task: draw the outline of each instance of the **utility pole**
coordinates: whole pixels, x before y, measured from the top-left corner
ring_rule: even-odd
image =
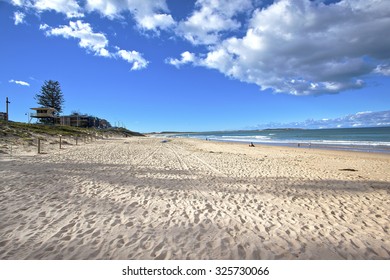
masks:
[[[8,104],[12,103],[10,102],[9,101],[7,96],[6,98],[6,120],[8,123],[9,117],[8,112],[9,112],[8,108]]]

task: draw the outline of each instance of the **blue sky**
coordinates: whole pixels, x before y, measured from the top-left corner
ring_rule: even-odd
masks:
[[[309,119],[323,126],[326,121],[337,120],[337,126],[343,126],[342,120],[351,120],[358,116],[360,126],[376,124],[361,117],[363,112],[374,112],[384,124],[389,122],[390,99],[390,37],[386,35],[390,27],[390,2],[386,0],[297,1],[225,0],[156,0],[152,1],[140,0],[9,0],[0,2],[0,98],[1,104],[0,111],[5,111],[5,96],[10,98],[10,120],[26,122],[29,109],[37,105],[34,99],[46,79],[59,80],[65,99],[64,115],[75,111],[95,115],[135,131],[145,132],[158,131],[197,131],[243,129],[298,123],[306,124]]]

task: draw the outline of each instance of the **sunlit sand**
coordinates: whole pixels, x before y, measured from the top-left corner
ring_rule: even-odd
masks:
[[[164,143],[159,138],[125,138],[107,140],[76,146],[68,146],[39,155],[0,155],[0,259],[390,259],[390,155],[262,146],[251,147],[247,145],[186,139],[174,139]]]

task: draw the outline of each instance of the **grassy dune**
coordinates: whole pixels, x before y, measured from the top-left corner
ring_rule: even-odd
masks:
[[[41,139],[52,144],[58,142],[59,137],[62,136],[65,144],[76,141],[74,139],[98,138],[119,137],[145,136],[142,134],[131,131],[124,128],[110,128],[106,129],[84,128],[56,125],[29,124],[23,123],[0,121],[0,153],[6,154],[10,153],[10,146],[36,146],[36,139]],[[73,141],[69,140],[73,138]]]

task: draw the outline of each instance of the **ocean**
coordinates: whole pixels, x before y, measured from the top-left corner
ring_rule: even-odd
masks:
[[[307,148],[317,148],[360,151],[369,152],[390,153],[390,127],[376,127],[372,128],[349,128],[327,129],[273,129],[242,131],[220,131],[192,133],[182,133],[166,135],[169,137],[176,137],[195,138],[213,141],[238,142],[259,144],[291,146]]]

